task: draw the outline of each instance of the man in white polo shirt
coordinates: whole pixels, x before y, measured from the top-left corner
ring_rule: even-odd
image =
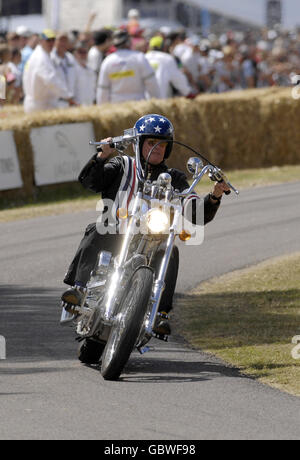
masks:
[[[130,50],[130,38],[127,30],[119,30],[114,33],[113,39],[113,43],[117,50],[116,52],[110,55],[103,61],[100,72],[97,91],[97,104],[109,103],[110,102],[115,103],[133,100],[141,100],[149,98],[160,98],[160,92],[154,71],[142,52],[134,51]]]

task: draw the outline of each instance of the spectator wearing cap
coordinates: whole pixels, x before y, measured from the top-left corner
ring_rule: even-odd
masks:
[[[136,32],[140,29],[139,18],[140,20],[140,14],[138,10],[136,9],[130,9],[128,13],[128,17],[127,30],[130,36],[135,36]]]
[[[154,36],[149,43],[149,50],[146,55],[146,57],[154,71],[159,85],[161,98],[169,98],[173,96],[173,86],[180,95],[185,96],[191,95],[192,90],[185,75],[178,68],[175,58],[169,54],[162,51],[164,47],[164,39],[160,36]]]
[[[193,36],[188,39],[187,44],[188,42],[189,48],[182,54],[181,61],[184,67],[187,69],[190,80],[190,83],[195,91],[199,91],[200,67],[201,54],[200,49],[200,38],[197,36]]]
[[[51,58],[50,54],[54,46],[56,36],[52,30],[47,29],[42,32],[40,43],[32,54],[26,65],[23,76],[23,87],[25,96],[24,103],[24,109],[27,113],[40,110],[54,109],[59,107],[59,99],[65,99],[70,105],[74,105],[74,101],[65,83],[60,77]]]
[[[111,45],[112,41],[111,37],[113,33],[108,29],[105,28],[95,32],[93,36],[94,40],[94,44],[89,51],[88,56],[88,66],[95,71],[98,76],[99,74],[101,65],[104,58],[107,52]]]
[[[113,43],[117,50],[112,54],[105,58],[101,66],[97,91],[97,104],[101,104],[110,102],[115,103],[133,100],[141,100],[149,98],[160,98],[160,92],[154,71],[143,53],[138,51],[134,51],[130,49],[131,43],[129,33],[125,30],[117,30],[114,34],[113,39]]]
[[[67,32],[61,32],[56,36],[54,48],[51,52],[51,58],[53,62],[57,72],[60,78],[65,84],[72,98],[74,98],[77,75],[76,64],[74,56],[68,51],[70,47],[70,42],[69,37]],[[63,99],[59,99],[59,107],[65,108],[69,105],[67,101]]]
[[[140,18],[140,12],[136,9],[130,9],[128,13],[128,21],[126,26],[124,26],[131,38],[131,49],[145,53],[147,53],[148,43],[144,36],[144,29],[142,29],[139,22]]]
[[[95,103],[96,93],[97,76],[95,71],[89,67],[87,59],[88,55],[88,45],[84,42],[78,42],[75,47],[74,55],[76,62],[76,68],[77,76],[75,88],[75,94],[74,98],[76,103],[79,105],[91,105]]]
[[[19,37],[19,49],[22,50],[27,44],[29,38],[32,34],[31,32],[26,26],[22,25],[17,27],[16,32]]]

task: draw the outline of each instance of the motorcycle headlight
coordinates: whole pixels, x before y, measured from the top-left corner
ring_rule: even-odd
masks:
[[[149,211],[148,210],[146,217],[146,222],[148,227],[151,232],[152,233],[157,234],[162,233],[167,230],[169,225],[169,221],[168,217],[166,213],[158,209],[153,209]]]

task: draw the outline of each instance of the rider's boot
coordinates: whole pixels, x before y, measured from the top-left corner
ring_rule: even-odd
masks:
[[[85,294],[85,289],[80,286],[76,285],[74,287],[70,288],[69,288],[62,294],[61,299],[64,307],[66,311],[72,314],[76,314],[76,307],[81,306],[84,300]]]

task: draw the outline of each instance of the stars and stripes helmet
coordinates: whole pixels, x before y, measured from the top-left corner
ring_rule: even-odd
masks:
[[[149,114],[142,117],[136,122],[135,127],[136,131],[140,136],[140,151],[142,148],[143,143],[146,138],[157,138],[161,140],[165,139],[168,140],[173,140],[174,136],[174,128],[171,122],[165,117],[161,115],[155,114]],[[169,158],[172,150],[173,144],[171,141],[166,148],[165,159]]]

